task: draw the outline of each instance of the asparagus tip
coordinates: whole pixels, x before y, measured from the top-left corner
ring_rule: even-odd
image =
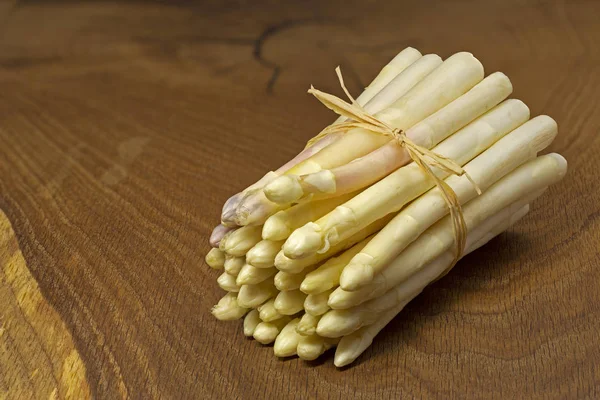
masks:
[[[344,269],[340,277],[340,286],[343,290],[350,291],[354,291],[359,289],[372,281],[374,277],[374,271],[371,265],[362,263],[349,263]]]
[[[253,336],[255,340],[262,344],[269,344],[276,340],[279,333],[279,331],[276,326],[266,322],[262,322],[255,328]]]
[[[296,175],[283,175],[274,180],[263,188],[265,196],[271,201],[280,204],[284,204],[294,202],[300,199],[303,195],[303,191]]]
[[[283,246],[283,254],[290,259],[298,259],[306,257],[318,251],[322,246],[322,237],[319,226],[318,224],[310,222],[302,227],[295,230],[286,241]]]

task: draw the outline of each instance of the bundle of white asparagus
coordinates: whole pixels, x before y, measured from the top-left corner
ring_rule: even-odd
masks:
[[[334,362],[339,367],[350,364],[369,347],[376,335],[424,288],[447,273],[461,257],[483,245],[527,214],[530,203],[565,175],[568,163],[558,154],[537,155],[551,143],[557,133],[556,121],[545,115],[531,119],[528,107],[519,100],[506,98],[512,93],[511,81],[499,71],[484,78],[483,66],[471,53],[458,53],[445,60],[408,48],[399,53],[352,104],[382,126],[394,128],[394,135],[384,134],[320,99],[342,116],[312,140],[295,158],[226,201],[219,224],[210,237],[212,248],[205,258],[209,266],[223,271],[216,282],[227,293],[211,311],[220,321],[244,318],[243,333],[264,344],[273,343],[276,357],[296,356],[312,361],[331,348],[336,348]],[[460,171],[454,173],[425,157],[425,165],[414,158],[414,147],[451,161]]]

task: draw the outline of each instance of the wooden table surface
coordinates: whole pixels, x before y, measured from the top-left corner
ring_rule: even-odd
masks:
[[[391,1],[387,2],[267,1],[144,2],[140,1],[4,1],[0,2],[0,209],[5,213],[0,218],[0,399],[53,398],[316,398],[591,398],[600,396],[600,56],[600,1],[557,1]],[[470,50],[483,62],[487,72],[504,71],[514,83],[514,96],[528,103],[533,115],[547,114],[558,120],[560,133],[548,151],[560,152],[569,160],[570,170],[564,181],[549,190],[519,224],[461,262],[449,275],[429,288],[396,318],[352,368],[336,370],[331,352],[316,362],[276,359],[271,348],[243,338],[240,322],[217,323],[209,309],[222,295],[215,282],[218,274],[203,263],[208,237],[225,199],[294,155],[306,141],[334,117],[305,92],[310,84],[339,94],[333,68],[342,64],[351,92],[357,93],[393,55],[408,45],[446,57],[457,51]]]

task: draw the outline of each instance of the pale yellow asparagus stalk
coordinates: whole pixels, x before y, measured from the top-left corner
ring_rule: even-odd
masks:
[[[345,290],[356,290],[363,286],[368,285],[383,268],[424,231],[448,213],[447,207],[439,190],[435,188],[414,201],[397,215],[360,253],[355,256],[344,270],[340,279],[340,285]],[[507,135],[466,165],[464,169],[483,191],[503,176],[523,163],[535,157],[537,153],[549,145],[557,134],[556,122],[547,116],[539,116],[527,122]],[[477,195],[475,189],[466,176],[452,176],[446,179],[446,183],[454,192],[459,202],[465,204]]]
[[[446,270],[451,264],[454,257],[453,251],[448,250],[399,285],[389,290],[381,296],[354,307],[342,310],[332,310],[323,315],[318,324],[317,333],[324,337],[339,337],[347,335],[364,326],[374,323],[383,313],[399,304],[406,304]],[[505,208],[482,223],[468,234],[465,255],[476,249],[477,243],[488,236],[492,232],[494,236],[507,229],[515,222],[526,214],[529,209],[527,202],[534,197],[526,196],[515,203]],[[541,192],[532,194],[535,197],[539,196]]]
[[[415,49],[409,47],[402,51],[387,65],[382,70],[378,75],[356,100],[358,104],[367,108],[373,112],[377,112],[384,108],[403,94],[403,92],[398,90],[394,78],[405,69],[416,61],[421,58],[421,54]],[[321,139],[308,148],[305,149],[295,157],[275,171],[269,172],[257,182],[247,188],[242,192],[235,195],[230,198],[225,202],[222,213],[222,221],[228,225],[235,225],[234,221],[236,210],[243,198],[252,192],[260,189],[267,184],[296,165],[300,163],[335,141],[341,134],[331,134]],[[222,236],[217,228],[217,234],[213,240],[215,244]],[[338,123],[344,121],[345,117],[340,117],[333,123]],[[393,87],[394,90],[384,90],[388,85]]]
[[[338,286],[340,277],[345,266],[349,263],[352,258],[362,250],[374,236],[370,236],[343,252],[339,256],[331,258],[313,271],[308,273],[299,288],[305,293],[310,294],[315,294],[323,292]]]
[[[221,216],[221,226],[216,227],[211,235],[211,244],[219,242],[227,232],[229,230],[237,228],[239,226],[235,221],[237,209],[242,201],[252,195],[253,192],[261,191],[264,186],[294,166],[309,158],[335,141],[343,134],[339,132],[321,138],[310,146],[304,149],[292,159],[275,171],[268,172],[263,178],[243,191],[230,197],[224,204]]]
[[[299,290],[293,290],[289,291],[284,291],[280,292],[275,299],[274,305],[276,310],[283,315],[292,315],[297,313],[303,310],[304,301],[307,295],[303,293]]]
[[[380,119],[385,121],[392,125],[406,130],[462,95],[483,79],[483,68],[480,62],[469,53],[458,53],[449,58],[390,106],[376,115]],[[337,140],[308,159],[287,171],[285,175],[301,175],[316,172],[323,169],[329,169],[345,164],[374,150],[390,140],[387,136],[374,134],[364,129],[352,129],[345,133]],[[268,217],[281,209],[287,208],[290,204],[279,204],[269,201],[262,190],[242,199],[236,211],[236,216],[235,220],[238,225],[258,225],[264,223]]]
[[[224,272],[217,278],[217,282],[220,288],[226,291],[231,292],[239,292],[239,287],[236,283],[236,277],[227,273],[228,272]]]
[[[330,295],[334,289],[329,289],[329,290],[316,294],[309,294],[305,300],[304,306],[306,313],[310,314],[314,316],[319,316],[324,314],[331,309],[328,305],[328,299]]]
[[[389,139],[380,135],[375,135],[365,130],[355,129],[344,134],[337,140],[308,159],[289,170],[286,174],[303,174],[316,172],[322,169],[327,169],[342,165],[364,155],[386,143]],[[250,192],[242,198],[235,212],[234,222],[239,225],[250,226],[261,225],[272,215],[281,210],[288,208],[292,204],[279,204],[269,201],[263,191]]]
[[[254,339],[263,344],[269,344],[274,342],[284,327],[290,322],[291,318],[287,316],[278,319],[270,322],[260,322],[257,326],[255,330],[253,335]]]
[[[280,357],[287,357],[292,356],[297,354],[297,348],[298,344],[302,337],[296,331],[296,327],[299,322],[300,318],[295,318],[286,325],[281,331],[275,340],[274,348],[274,352],[275,356]]]
[[[404,307],[405,303],[400,303],[379,317],[375,323],[364,327],[349,335],[343,337],[338,344],[334,360],[334,364],[338,367],[342,367],[351,363],[355,360],[371,345],[374,338]],[[500,231],[495,231],[486,236],[487,240],[482,238],[475,246],[483,245],[488,240],[500,233]],[[452,253],[446,252],[446,266],[450,263],[453,257]],[[526,207],[519,212],[526,213]],[[513,216],[518,220],[520,216]],[[442,271],[446,268],[442,267]]]
[[[283,241],[296,229],[311,221],[316,220],[353,197],[356,193],[352,193],[319,201],[308,201],[297,204],[287,209],[278,212],[268,218],[264,224],[262,234],[263,239],[278,241]]]
[[[244,307],[240,305],[237,299],[237,295],[234,293],[228,293],[223,297],[221,298],[217,304],[213,307],[211,311],[214,316],[218,319],[222,321],[227,321],[239,319],[245,315],[249,311],[249,307]]]
[[[277,270],[274,266],[270,268],[257,268],[249,264],[245,264],[242,268],[237,276],[235,283],[238,286],[253,284],[257,284],[265,280],[270,278],[276,274]]]
[[[232,220],[235,215],[235,210],[243,197],[248,193],[254,191],[259,190],[271,181],[281,175],[273,171],[269,171],[260,179],[256,182],[245,189],[241,192],[237,193],[226,200],[222,208],[221,221],[222,219],[221,225],[231,228],[238,227]],[[306,152],[302,151],[297,157],[301,154]]]
[[[392,81],[385,89],[385,94],[379,95],[364,107],[365,111],[371,114],[384,110],[390,106],[404,94],[408,92],[416,83],[421,81],[434,70],[442,64],[441,57],[431,54],[421,58],[405,70]],[[266,196],[269,200],[279,204],[285,204],[296,201],[304,196],[303,189],[298,180],[300,174],[296,174],[288,173],[275,179],[265,186],[264,191]],[[316,171],[308,173],[307,184],[311,184],[310,176],[320,171]],[[320,187],[320,192],[328,192],[327,186]],[[318,187],[320,185],[318,180],[314,182]],[[322,171],[328,171],[328,169],[323,168]]]
[[[317,316],[305,313],[301,318],[296,328],[298,333],[303,336],[307,336],[314,335],[316,332],[317,326],[321,317],[322,316]]]
[[[432,187],[435,183],[416,163],[411,164],[397,170],[315,222],[309,223],[293,232],[283,246],[284,254],[291,258],[301,258],[310,255],[325,245],[325,237],[332,244],[347,237],[383,215],[397,210]],[[508,79],[503,74],[497,73],[487,78],[466,94],[432,116],[422,130],[422,136],[428,134],[430,139],[435,143],[487,110],[509,94],[512,88]],[[462,165],[483,151],[499,138],[524,121],[519,117],[518,124],[510,114],[506,117],[497,129],[489,129],[489,120],[498,121],[497,112],[486,114],[460,130],[435,147],[433,151]],[[442,178],[449,174],[436,168],[435,173]],[[499,114],[507,115],[503,108]],[[457,108],[455,104],[463,106]]]
[[[221,244],[223,250],[228,254],[234,256],[243,256],[254,246],[260,241],[262,240],[261,234],[262,230],[262,226],[248,226],[246,227],[242,227],[229,233],[222,239]]]
[[[257,268],[269,268],[273,266],[275,257],[280,250],[283,243],[283,241],[262,240],[247,252],[246,257],[246,262],[251,265]]]
[[[388,311],[373,324],[366,326],[347,336],[345,336],[339,341],[334,358],[334,365],[337,367],[342,367],[351,363],[367,349],[372,343],[375,336],[402,310],[404,305],[400,303],[397,307]]]
[[[378,231],[393,218],[395,214],[392,213],[372,223],[365,228],[346,239],[341,241],[334,246],[326,248],[323,252],[317,253],[305,258],[299,259],[291,259],[286,257],[282,252],[278,253],[275,263],[276,267],[281,270],[287,272],[298,273],[310,266],[325,260],[338,253],[345,250],[362,241],[367,237]]]
[[[450,218],[448,216],[438,222],[422,234],[403,251],[395,260],[380,273],[376,275],[370,284],[359,289],[351,292],[338,288],[330,295],[328,303],[332,309],[342,309],[349,308],[381,295],[391,288],[399,284],[418,271],[426,264],[450,248],[455,240]],[[480,196],[467,203],[463,208],[464,221],[469,232],[484,220],[528,193],[533,193],[560,180],[566,172],[567,163],[559,154],[550,154],[535,159],[521,166],[500,180],[489,188]]]
[[[272,280],[266,280],[258,284],[252,285],[242,285],[238,293],[238,301],[241,306],[249,308],[253,308],[257,307],[276,294],[277,292]]]
[[[299,289],[301,285],[308,273],[314,270],[318,265],[317,264],[309,266],[302,271],[298,273],[292,273],[284,271],[280,271],[275,275],[274,280],[275,285],[278,290],[282,291],[286,291]]]
[[[227,273],[233,276],[237,276],[245,264],[245,257],[241,257],[227,256],[227,257],[224,264],[224,268]]]
[[[299,341],[297,349],[297,353],[300,358],[307,361],[315,360],[326,351],[331,348],[337,345],[338,340],[335,340],[321,337],[317,335],[303,336]]]
[[[214,269],[223,269],[225,261],[225,255],[222,251],[217,248],[212,248],[205,257],[206,264],[210,267]]]
[[[256,328],[261,321],[260,319],[258,310],[253,309],[245,316],[243,324],[243,329],[244,335],[248,337],[252,337]]]
[[[270,322],[278,319],[283,316],[275,309],[274,303],[276,298],[271,298],[263,304],[258,307],[259,315],[261,320],[265,322]]]

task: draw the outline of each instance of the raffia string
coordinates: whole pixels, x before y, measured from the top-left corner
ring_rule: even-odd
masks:
[[[315,89],[312,85],[308,92],[313,95],[328,108],[332,110],[339,115],[348,118],[348,121],[330,125],[307,143],[307,148],[328,134],[347,132],[351,128],[362,128],[375,133],[389,136],[407,151],[411,159],[433,180],[440,191],[449,209],[454,231],[456,248],[455,257],[452,263],[442,276],[450,270],[463,255],[466,241],[467,229],[460,203],[455,193],[450,186],[433,172],[433,168],[436,167],[448,173],[459,176],[465,175],[475,188],[479,195],[482,191],[465,170],[452,160],[418,145],[408,138],[401,129],[392,127],[383,121],[370,114],[361,107],[351,95],[345,85],[339,65],[335,70],[342,88],[351,103],[349,103],[333,95]]]

